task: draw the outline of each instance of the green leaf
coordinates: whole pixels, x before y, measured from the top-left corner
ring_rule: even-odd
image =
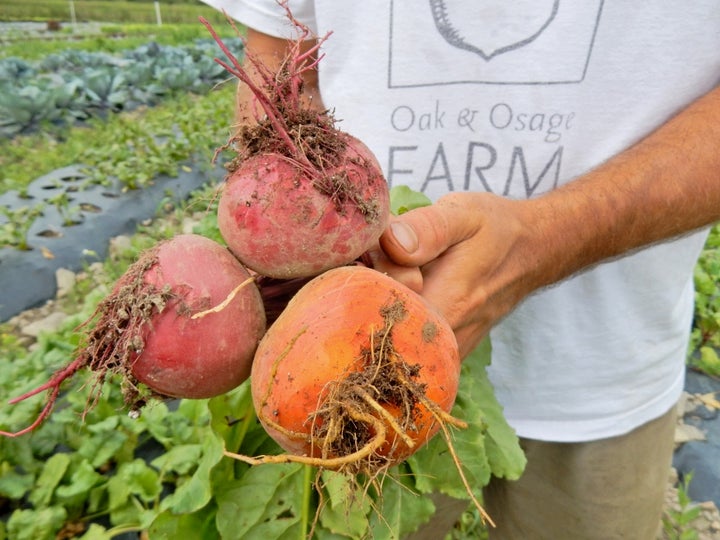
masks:
[[[401,538],[414,531],[422,524],[427,522],[435,512],[435,507],[432,501],[427,497],[419,494],[410,487],[410,478],[405,475],[400,475],[393,478],[385,479],[382,492],[382,497],[376,510],[371,517],[372,537],[378,539],[383,538],[396,539]]]
[[[188,514],[176,515],[169,511],[162,512],[154,520],[148,531],[149,537],[155,540],[172,540],[198,538],[205,540],[219,540],[220,538],[215,525],[215,518],[216,510],[214,506],[209,506],[199,511]]]
[[[147,508],[138,504],[136,499],[130,498],[124,506],[114,509],[110,514],[110,521],[115,528],[122,529],[128,528],[138,530],[146,530],[152,524],[158,513],[156,508]]]
[[[29,501],[36,507],[47,507],[52,499],[53,493],[65,474],[70,464],[71,459],[69,455],[64,453],[53,454],[46,462],[37,481],[35,488],[29,497]]]
[[[10,517],[7,523],[7,529],[8,537],[13,540],[54,540],[56,532],[61,528],[66,519],[67,515],[65,508],[57,506],[52,506],[38,510],[17,510]]]
[[[88,494],[86,502],[87,506],[86,507],[88,513],[93,514],[99,512],[104,512],[108,507],[108,485],[106,482],[105,484],[92,488]]]
[[[211,399],[208,405],[211,415],[211,424],[213,431],[223,437],[227,449],[236,449],[240,447],[252,423],[257,422],[253,406],[249,380],[232,391]]]
[[[105,528],[98,524],[93,523],[89,526],[87,530],[78,540],[112,540],[112,534],[108,532]]]
[[[390,200],[391,212],[395,215],[400,215],[410,210],[421,207],[428,206],[431,204],[431,200],[424,194],[413,190],[406,185],[393,186],[390,190]]]
[[[161,489],[159,478],[157,472],[151,468],[141,459],[136,459],[131,462],[122,463],[118,469],[117,473],[108,481],[108,491],[111,509],[120,508],[126,504],[131,495],[135,495],[144,501],[152,501],[157,497]]]
[[[142,414],[138,420],[156,440],[166,447],[170,447],[187,442],[192,438],[193,429],[188,419],[180,411],[170,412],[166,404],[156,400],[143,409]]]
[[[720,376],[720,357],[714,348],[707,346],[700,347],[700,358],[698,365],[703,371],[711,375]]]
[[[156,458],[151,463],[152,466],[162,471],[163,473],[171,471],[181,475],[186,475],[196,468],[203,453],[203,448],[201,444],[185,444],[172,447],[168,451]]]
[[[452,414],[468,423],[467,429],[451,429],[453,446],[468,483],[478,492],[489,482],[491,475],[515,479],[522,473],[526,461],[514,430],[507,424],[486,373],[486,368],[490,361],[490,340],[486,340],[463,361],[458,393]],[[457,498],[467,498],[468,494],[444,438],[439,433],[407,461],[415,477],[416,487],[420,492],[427,493],[438,491]]]
[[[0,476],[0,496],[15,500],[21,499],[32,487],[34,483],[34,476],[31,474],[23,474],[13,470],[12,470]]]
[[[684,509],[682,513],[678,517],[678,524],[682,526],[690,524],[693,521],[699,516],[702,510],[699,506],[694,506],[689,508]]]
[[[102,421],[86,426],[89,432],[82,437],[80,446],[78,450],[79,455],[89,460],[93,467],[100,467],[113,459],[123,448],[128,438],[127,434],[123,430],[119,429],[119,416],[112,416]]]
[[[140,458],[133,461],[121,464],[116,473],[107,483],[108,505],[110,512],[110,522],[114,525],[129,525],[139,528],[147,528],[157,516],[157,510],[154,505],[146,506],[142,502],[153,503],[156,497],[160,496],[161,486],[157,473]]]
[[[477,409],[472,410],[482,411],[482,416],[487,427],[486,434],[486,450],[491,472],[494,476],[515,480],[521,476],[526,464],[526,458],[520,446],[517,435],[514,430],[505,419],[502,408],[495,396],[494,390],[487,376],[486,369],[490,362],[490,340],[486,339],[464,362],[465,378],[469,380],[470,384],[461,385],[466,403],[475,402]],[[470,454],[466,454],[465,461],[472,459]]]
[[[56,491],[56,498],[66,506],[71,503],[74,499],[80,498],[82,500],[86,498],[92,488],[100,484],[105,481],[104,477],[96,471],[90,463],[86,460],[82,460],[70,477],[69,484],[59,486]]]
[[[439,433],[423,448],[409,458],[408,462],[415,477],[416,489],[423,493],[441,492],[456,498],[468,498],[467,490],[458,473],[457,466],[453,460],[444,437]],[[489,482],[491,472],[485,447],[486,442],[481,415],[465,404],[462,393],[459,393],[453,413],[468,422],[468,428],[461,430],[452,429],[452,439],[453,447],[463,468],[463,472],[469,484],[478,491]]]
[[[302,512],[301,504],[304,487],[303,465],[292,464],[251,466],[234,486],[218,495],[217,500],[219,507],[217,517],[218,530],[223,540],[258,540],[294,538],[302,538],[300,527]]]
[[[175,513],[189,513],[199,510],[209,502],[213,496],[213,488],[211,480],[211,472],[214,466],[218,464],[224,456],[222,440],[209,429],[202,443],[202,454],[197,469],[190,479],[178,487],[174,493],[163,499],[160,510],[169,510]]]
[[[369,525],[368,515],[372,508],[372,504],[369,498],[369,493],[353,483],[351,478],[346,475],[330,471],[323,471],[322,476],[322,486],[326,500],[320,515],[320,522],[325,528],[334,533],[353,538],[361,538],[366,536]]]

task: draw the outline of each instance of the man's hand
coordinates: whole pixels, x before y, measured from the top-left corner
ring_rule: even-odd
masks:
[[[525,212],[526,204],[483,193],[448,194],[432,206],[412,210],[394,219],[379,241],[385,257],[374,254],[374,263],[376,268],[387,273],[421,294],[444,314],[454,329],[459,342],[461,357],[467,355],[489,331],[490,327],[506,314],[535,287],[528,266],[533,262],[527,258],[537,250],[530,244],[532,236],[527,228],[529,216]]]

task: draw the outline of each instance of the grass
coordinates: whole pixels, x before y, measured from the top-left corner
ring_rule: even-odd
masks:
[[[80,21],[91,21],[152,24],[156,22],[156,15],[154,3],[150,1],[144,2],[134,2],[118,0],[76,0],[74,3],[76,19]],[[67,21],[71,19],[68,0],[24,0],[20,2],[16,0],[0,0],[0,19],[6,21],[46,21],[50,20]],[[178,24],[195,22],[200,14],[212,22],[222,22],[224,19],[222,14],[197,0],[188,0],[182,3],[160,2],[162,23]]]
[[[697,531],[692,528],[693,521],[700,515],[701,510],[699,506],[691,500],[688,494],[688,488],[692,478],[692,474],[689,474],[678,486],[678,498],[679,508],[669,510],[662,520],[663,531],[668,540],[697,540],[699,536]]]
[[[108,24],[101,26],[99,33],[80,36],[64,32],[56,39],[33,39],[25,35],[10,39],[0,48],[0,58],[16,57],[27,61],[38,60],[50,54],[58,53],[70,49],[114,54],[124,50],[133,49],[152,41],[162,45],[180,45],[190,43],[199,38],[209,38],[208,32],[199,22],[195,22],[158,26],[154,24]],[[228,24],[220,23],[216,28],[221,37],[233,37],[234,33]]]

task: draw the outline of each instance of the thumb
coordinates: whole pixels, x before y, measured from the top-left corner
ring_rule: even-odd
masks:
[[[388,227],[380,237],[380,244],[387,257],[397,264],[408,266],[421,266],[430,262],[454,245],[472,236],[477,228],[477,217],[466,205],[462,204],[451,195],[442,198],[434,205],[414,209],[392,219]]]

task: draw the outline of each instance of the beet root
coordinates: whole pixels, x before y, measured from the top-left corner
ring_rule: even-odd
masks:
[[[288,43],[287,54],[275,71],[247,51],[245,60],[257,75],[251,78],[246,69],[225,45],[207,21],[203,21],[229,61],[216,60],[249,89],[254,99],[236,132],[223,148],[233,147],[237,154],[228,165],[228,174],[219,200],[218,223],[222,236],[237,258],[249,268],[262,275],[282,279],[312,277],[326,270],[350,263],[375,246],[389,219],[389,189],[378,162],[369,149],[357,138],[338,129],[330,111],[317,110],[301,98],[306,74],[316,69],[321,59],[320,46],[327,37],[318,39],[290,13],[286,2],[281,2],[287,12],[289,20],[298,30],[298,38]],[[315,44],[305,51],[301,44],[314,38]]]
[[[234,254],[247,266],[262,275],[284,279],[317,275],[326,270],[349,263],[374,246],[388,222],[389,197],[386,183],[373,156],[362,143],[347,136],[349,143],[341,158],[341,164],[310,176],[285,157],[277,154],[262,154],[246,160],[228,177],[219,200],[218,225],[223,237]]]
[[[157,263],[149,267],[143,276],[146,290],[166,297],[164,308],[145,321],[141,348],[130,352],[131,375],[158,394],[182,398],[207,398],[222,394],[236,387],[248,378],[253,355],[266,326],[264,307],[259,292],[250,275],[226,249],[210,240],[196,235],[181,235],[160,246],[157,252]]]
[[[145,251],[118,280],[110,294],[99,304],[93,316],[80,327],[85,333],[74,361],[55,373],[47,383],[10,401],[16,403],[44,391],[49,393],[44,407],[33,424],[15,433],[0,432],[4,436],[18,436],[33,430],[49,415],[60,391],[61,384],[86,366],[95,374],[93,393],[97,395],[103,382],[112,374],[122,376],[121,386],[126,403],[135,413],[151,397],[206,398],[222,394],[236,387],[248,378],[255,349],[266,329],[265,313],[261,296],[253,277],[225,247],[199,235],[178,235]]]

